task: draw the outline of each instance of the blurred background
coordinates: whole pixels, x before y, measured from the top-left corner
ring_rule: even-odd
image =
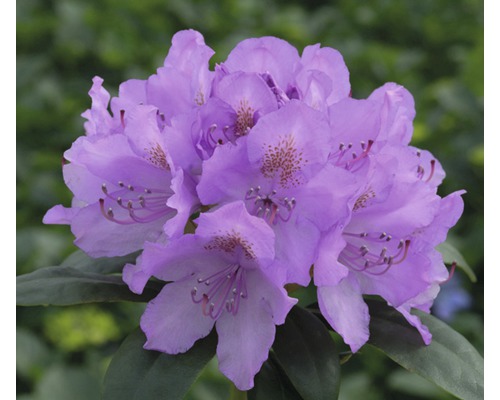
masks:
[[[41,221],[46,210],[56,204],[70,205],[71,196],[63,182],[61,171],[61,155],[83,131],[81,113],[90,106],[89,91],[93,75],[101,76],[112,95],[116,94],[119,83],[130,78],[147,78],[163,63],[173,34],[180,29],[192,28],[200,31],[216,53],[212,62],[221,62],[239,41],[248,37],[272,35],[285,39],[302,51],[305,46],[316,43],[336,48],[341,52],[350,71],[353,97],[363,98],[387,81],[394,81],[406,87],[414,95],[417,112],[413,145],[431,150],[446,170],[448,176],[440,189],[441,196],[464,187],[465,213],[448,238],[462,253],[478,277],[478,283],[471,283],[460,270],[443,289],[432,311],[460,332],[483,354],[483,53],[483,2],[478,0],[372,0],[368,2],[309,0],[222,0],[208,1],[186,0],[19,0],[17,8],[17,274],[25,274],[43,266],[56,265],[76,249],[68,226],[44,226]],[[78,306],[65,308],[47,307],[17,308],[17,391],[19,400],[91,400],[99,398],[100,386],[109,361],[125,336],[138,324],[143,305],[122,303]],[[341,400],[450,399],[449,395],[417,376],[406,372],[376,350],[366,347],[344,365],[342,371]],[[212,361],[186,397],[192,400],[224,399],[229,397],[230,386]]]

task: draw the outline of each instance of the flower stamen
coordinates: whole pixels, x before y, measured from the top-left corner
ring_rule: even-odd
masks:
[[[256,216],[261,217],[270,224],[277,224],[279,219],[284,222],[289,221],[296,206],[296,202],[295,198],[288,199],[288,197],[280,198],[282,197],[277,196],[277,191],[273,190],[268,194],[262,195],[260,194],[261,186],[253,187],[248,190],[245,196],[246,201],[252,200],[254,204],[252,214]]]
[[[119,189],[111,192],[105,183],[101,184],[101,189],[106,198],[99,199],[100,210],[103,216],[107,219],[118,224],[127,225],[137,223],[147,223],[152,222],[173,212],[171,208],[166,205],[167,201],[170,195],[167,191],[156,189],[143,188],[139,186],[125,185],[121,180],[118,184]],[[114,203],[118,207],[113,207]],[[117,216],[121,214],[121,218]]]
[[[234,315],[238,312],[241,299],[247,298],[247,293],[245,271],[239,264],[232,264],[227,267],[208,277],[203,277],[197,278],[197,283],[204,283],[205,289],[200,289],[195,285],[191,291],[191,295],[192,301],[196,304],[202,303],[202,311],[205,316],[209,316],[215,320],[218,319],[224,310]]]
[[[402,263],[407,257],[410,244],[410,239],[401,239],[396,243],[391,235],[384,232],[368,232],[357,233],[343,232],[347,242],[346,246],[339,256],[339,261],[355,272],[365,272],[374,275],[381,275],[387,272],[393,266]],[[361,246],[355,244],[361,240]],[[380,249],[382,242],[384,244]]]
[[[341,166],[350,171],[354,172],[358,170],[362,167],[363,163],[359,163],[359,161],[364,160],[369,153],[375,141],[370,139],[367,143],[360,141],[359,146],[360,144],[361,151],[359,155],[355,150],[351,151],[351,159],[346,160],[345,158],[353,147],[352,142],[347,145],[341,142],[337,151],[329,155],[329,159],[337,166]],[[354,165],[357,168],[353,169]]]

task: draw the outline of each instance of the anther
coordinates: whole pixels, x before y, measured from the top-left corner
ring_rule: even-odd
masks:
[[[133,191],[134,191],[134,187],[131,185],[129,185],[127,186],[128,190]]]
[[[434,159],[430,161],[431,165],[431,171],[429,176],[426,180],[425,182],[429,182],[432,179],[435,169],[436,160]]]
[[[444,281],[441,283],[446,283],[451,280],[451,279],[453,276],[456,269],[457,263],[456,261],[453,261],[450,267],[450,270],[448,278]]]
[[[103,183],[101,187],[101,188],[104,193],[105,194],[107,195],[108,194],[107,187],[105,183]]]

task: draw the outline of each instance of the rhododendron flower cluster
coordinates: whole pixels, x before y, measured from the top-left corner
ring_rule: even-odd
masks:
[[[123,278],[133,292],[140,294],[151,277],[167,282],[157,297],[149,303],[140,323],[147,338],[145,348],[172,354],[183,353],[215,328],[218,335],[217,355],[220,369],[240,390],[250,389],[274,341],[276,325],[283,324],[296,299],[289,297],[284,285],[317,286],[318,305],[325,319],[355,352],[369,339],[369,311],[362,295],[378,295],[403,315],[418,330],[428,345],[432,335],[410,310],[414,307],[427,312],[449,274],[435,246],[442,242],[463,211],[462,190],[441,198],[436,192],[445,174],[440,164],[430,152],[410,146],[415,108],[412,96],[404,87],[389,82],[364,99],[352,99],[348,70],[340,53],[330,47],[307,46],[301,54],[287,42],[272,36],[241,41],[213,71],[208,62],[214,53],[196,30],[177,32],[163,66],[146,80],[130,80],[120,84],[118,96],[111,99],[100,78],[95,77],[90,92],[92,107],[83,113],[86,135],[78,138],[64,155],[63,178],[75,196],[69,209],[58,204],[45,215],[45,223],[70,224],[77,245],[92,257],[124,255],[143,249],[136,263],[124,266]]]

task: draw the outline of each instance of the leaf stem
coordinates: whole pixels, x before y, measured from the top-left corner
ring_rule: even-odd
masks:
[[[247,400],[247,392],[245,391],[241,391],[238,389],[236,387],[233,383],[231,383],[230,394],[229,400]]]

